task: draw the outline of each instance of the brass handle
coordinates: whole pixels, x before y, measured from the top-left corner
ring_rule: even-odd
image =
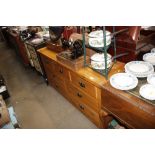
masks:
[[[63,73],[63,69],[61,69],[58,71],[62,74]]]
[[[80,109],[84,110],[84,106],[80,104]]]
[[[77,96],[81,98],[82,98],[82,95],[79,93],[77,93]]]
[[[79,82],[79,85],[84,88],[85,88],[85,84],[81,82]]]

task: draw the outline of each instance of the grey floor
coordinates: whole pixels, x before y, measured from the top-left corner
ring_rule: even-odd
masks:
[[[30,68],[25,68],[20,61],[16,55],[14,50],[9,48],[2,42],[0,42],[0,72],[4,77],[6,81],[11,97],[7,100],[7,104],[12,104],[15,110],[19,124],[20,124],[21,128],[35,128],[33,129],[48,128],[61,129],[70,128],[87,129],[96,128],[96,126],[91,122],[80,112],[70,103],[54,89],[51,87],[46,85],[43,78]]]

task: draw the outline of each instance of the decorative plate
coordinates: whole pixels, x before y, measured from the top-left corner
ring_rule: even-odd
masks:
[[[140,89],[139,91],[140,95],[146,99],[151,100],[155,100],[155,86],[154,86],[150,84],[145,84],[147,85],[143,85]]]
[[[118,74],[113,74],[115,75],[111,76],[110,80],[110,84],[115,88],[121,90],[128,90],[132,89],[136,87],[138,83],[138,80],[134,75],[126,73],[116,73]]]
[[[151,53],[155,53],[155,48],[152,48],[151,51]]]
[[[96,30],[98,31],[94,31],[90,32],[88,36],[92,38],[103,38],[103,30]],[[109,38],[111,33],[109,31],[105,31],[106,33],[107,38],[109,35]]]
[[[153,73],[154,71],[153,65],[148,62],[140,61],[132,61],[128,63],[125,65],[125,72],[132,74],[139,78],[143,78],[148,76],[148,75]]]
[[[152,64],[153,65],[155,65],[155,53],[147,53],[143,55],[143,60]]]
[[[147,80],[148,83],[154,85],[155,87],[155,73],[148,75]]]

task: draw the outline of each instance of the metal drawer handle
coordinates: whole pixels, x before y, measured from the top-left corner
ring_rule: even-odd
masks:
[[[84,106],[80,104],[80,109],[84,110]]]
[[[79,85],[84,88],[85,88],[85,84],[81,82],[79,82]]]
[[[79,93],[77,93],[77,96],[81,98],[82,98],[82,95]]]
[[[58,71],[62,74],[63,73],[63,69],[61,69]]]

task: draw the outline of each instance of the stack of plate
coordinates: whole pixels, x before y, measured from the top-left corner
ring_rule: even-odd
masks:
[[[154,72],[154,70],[153,65],[148,62],[140,61],[132,61],[128,63],[125,65],[125,72],[132,74],[139,78],[143,78],[146,77]]]
[[[139,91],[140,95],[146,99],[151,100],[155,100],[155,86],[154,86],[150,84],[146,84],[142,86]]]
[[[143,55],[143,60],[150,63],[155,66],[155,52],[151,52],[153,53],[147,53]]]
[[[155,73],[153,74],[148,75],[147,80],[147,82],[150,84],[146,84],[141,87],[139,92],[141,96],[149,100],[155,100]]]

